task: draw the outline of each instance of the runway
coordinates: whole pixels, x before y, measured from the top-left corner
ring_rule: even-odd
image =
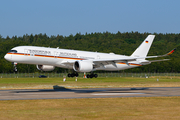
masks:
[[[125,97],[147,97],[166,96],[180,96],[180,87],[161,87],[141,88],[99,88],[79,89],[67,89],[63,87],[55,86],[54,85],[54,89],[40,89],[20,90],[0,90],[0,100],[23,100],[42,99],[65,99],[84,98],[106,98]]]

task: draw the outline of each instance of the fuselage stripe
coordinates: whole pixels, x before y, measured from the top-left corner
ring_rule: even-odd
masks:
[[[53,56],[41,55],[32,55],[33,56],[40,57],[53,58],[65,59],[78,60],[86,60],[81,58],[77,58],[63,57]],[[30,54],[20,53],[8,53],[6,54],[17,55],[30,56],[31,56]]]

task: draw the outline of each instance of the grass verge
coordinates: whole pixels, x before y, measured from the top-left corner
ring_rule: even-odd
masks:
[[[43,120],[55,119],[66,120],[89,120],[93,119],[96,120],[106,120],[113,119],[111,120],[126,119],[136,119],[141,120],[148,119],[146,120],[159,119],[169,120],[172,119],[180,119],[180,97],[137,97],[133,98],[102,98],[80,99],[60,99],[38,100],[14,100],[0,101],[0,111],[1,115],[0,119],[5,119],[12,120],[16,119],[27,120],[35,119],[34,120],[44,119]],[[35,78],[0,78],[0,89],[52,89],[54,84],[55,85],[63,86],[67,88],[78,88],[113,87],[180,87],[180,79],[177,77],[162,77],[140,78],[133,78],[131,77],[127,78],[104,78],[88,79],[78,78],[77,83],[74,78],[68,78],[64,83],[62,78],[49,78],[45,79]]]
[[[126,77],[116,77],[112,78],[96,78],[90,79],[78,78],[76,82],[75,79],[76,78],[67,78],[65,82],[63,82],[63,78],[0,78],[0,88],[1,90],[6,89],[52,89],[54,85],[63,86],[67,88],[103,88],[126,87],[180,87],[180,78],[178,77],[161,77],[141,78],[136,78],[130,77],[124,78]]]
[[[13,119],[29,120],[33,119],[36,120],[40,119],[47,120],[51,119],[70,120],[92,120],[90,119],[97,120],[106,120],[113,119],[111,120],[126,119],[131,119],[136,120],[134,119],[142,120],[147,119],[145,120],[160,119],[168,120],[175,119],[180,119],[180,97],[136,97],[134,98],[105,98],[83,99],[61,99],[55,100],[57,99],[51,100],[18,100],[0,101],[0,107],[1,119],[6,119],[10,120]]]

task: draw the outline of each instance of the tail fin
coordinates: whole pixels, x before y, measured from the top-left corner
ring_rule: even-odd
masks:
[[[141,44],[133,53],[131,56],[131,57],[146,57],[148,53],[152,43],[154,39],[155,35],[148,35],[148,36]],[[142,59],[144,60],[145,58]]]

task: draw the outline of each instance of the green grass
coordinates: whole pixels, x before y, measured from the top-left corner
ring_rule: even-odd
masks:
[[[37,100],[10,100],[0,101],[0,111],[1,115],[0,119],[5,120],[12,120],[16,119],[25,120],[42,120],[40,119],[47,120],[51,119],[66,120],[103,120],[123,120],[125,119],[142,120],[146,119],[147,120],[161,119],[168,120],[180,119],[180,97],[136,97],[134,98],[104,98],[70,99],[59,99]],[[64,83],[62,78],[5,78],[0,78],[0,89],[52,89],[54,85],[63,86],[67,88],[84,88],[107,87],[180,87],[180,78],[176,77],[160,77],[156,77],[146,78],[135,78],[131,77],[125,78],[126,77],[106,78],[98,78],[88,79],[78,78],[78,81],[76,83],[75,78],[68,78]],[[156,80],[159,79],[159,81]]]
[[[153,119],[161,120],[159,119],[169,120],[180,119],[180,97],[140,97],[136,98],[105,98],[83,99],[69,99],[47,100],[18,100],[0,101],[0,111],[1,115],[0,119],[5,120],[7,119],[10,120],[18,119],[23,120],[42,120],[40,119],[47,120],[53,119],[64,120],[103,120],[122,120],[127,119],[127,120],[131,119],[136,120],[155,120]]]
[[[125,77],[116,77],[112,78],[96,78],[90,79],[78,78],[76,83],[75,78],[67,78],[65,82],[63,82],[63,78],[0,78],[0,89],[52,89],[54,85],[63,86],[67,88],[91,88],[106,87],[110,88],[117,87],[180,87],[180,78],[176,77],[157,77],[145,78]],[[158,78],[158,82],[157,80]]]

